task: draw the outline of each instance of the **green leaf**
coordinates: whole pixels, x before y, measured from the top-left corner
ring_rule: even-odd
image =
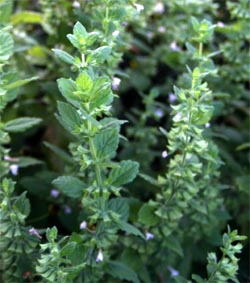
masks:
[[[70,155],[67,152],[56,146],[47,142],[44,142],[44,145],[52,151],[59,157],[64,161],[71,164],[74,164],[74,162]]]
[[[47,228],[46,233],[46,237],[49,242],[50,242],[54,241],[57,237],[57,235],[58,231],[56,227],[55,226],[51,228]]]
[[[8,32],[0,31],[0,61],[5,61],[9,59],[9,58],[13,53],[14,46],[14,42],[12,37]]]
[[[89,63],[93,65],[97,65],[103,63],[109,56],[111,52],[111,47],[107,46],[102,46],[93,51],[87,58],[87,63]]]
[[[94,109],[103,105],[109,105],[113,100],[113,94],[111,90],[110,82],[108,78],[103,76],[96,79],[95,82],[93,89],[91,90],[90,105],[90,109]]]
[[[243,175],[245,176],[240,176],[236,178],[236,183],[238,187],[239,190],[248,194],[250,194],[249,188],[250,180],[250,175]]]
[[[88,95],[90,93],[93,86],[93,82],[91,78],[85,70],[84,72],[80,73],[76,80],[76,89],[85,93]]]
[[[42,161],[35,158],[29,157],[19,157],[18,159],[18,163],[17,161],[19,167],[24,167],[22,168],[30,166],[43,164],[43,162]]]
[[[145,203],[141,208],[139,212],[139,222],[150,227],[156,225],[159,221],[160,219],[154,213],[155,209],[156,208],[151,205],[147,203]]]
[[[121,220],[125,221],[125,223],[128,219],[129,213],[129,208],[128,204],[124,198],[114,198],[108,201],[108,209],[111,210],[119,215]]]
[[[136,273],[130,268],[128,266],[121,262],[115,261],[110,261],[108,264],[107,271],[109,274],[115,278],[118,278],[122,280],[132,281],[133,282],[138,283],[140,282],[138,277]]]
[[[21,80],[16,81],[7,85],[5,85],[5,89],[9,90],[15,88],[17,88],[30,82],[36,80],[40,78],[36,76],[37,77],[32,77],[27,79]]]
[[[125,161],[120,162],[120,168],[115,168],[110,171],[109,177],[108,179],[110,184],[114,186],[118,187],[122,185],[126,184],[133,181],[137,174],[139,170],[139,164],[136,162],[129,160]]]
[[[120,229],[123,231],[124,231],[130,234],[134,234],[132,235],[143,237],[141,238],[145,239],[145,237],[141,232],[140,230],[130,224],[126,222],[121,220],[118,224]]]
[[[71,242],[67,244],[60,250],[60,255],[61,257],[70,255],[74,250],[76,246],[76,242]]]
[[[57,106],[58,104],[58,108],[60,115],[60,122],[62,122],[62,125],[72,133],[78,133],[82,125],[82,120],[76,109],[67,103],[66,103],[59,101],[58,100]]]
[[[18,118],[10,121],[5,124],[5,130],[9,132],[22,132],[38,124],[42,121],[40,118],[35,118],[25,117],[23,118]]]
[[[75,36],[80,43],[81,43],[81,40],[86,38],[88,35],[88,34],[84,26],[79,22],[78,22],[74,25],[73,32],[74,36]]]
[[[0,23],[2,24],[6,24],[10,22],[10,17],[12,13],[13,3],[13,1],[11,0],[7,1],[0,1],[1,2],[0,5]]]
[[[43,21],[43,15],[40,13],[35,12],[31,11],[24,11],[17,13],[12,16],[11,19],[12,24],[15,25],[22,23],[24,23],[41,24]]]
[[[73,65],[75,64],[75,60],[73,56],[72,56],[66,52],[62,50],[58,49],[53,49],[54,52],[57,57],[64,62],[69,64]]]
[[[75,83],[73,80],[64,78],[61,78],[57,80],[58,87],[61,93],[67,101],[76,106],[79,104],[76,101],[80,102],[80,98],[74,94],[74,93],[76,89]]]
[[[102,160],[108,157],[112,159],[115,155],[116,151],[118,147],[119,137],[119,127],[115,127],[107,130],[102,130],[95,135],[93,140],[96,150],[97,159]]]
[[[167,248],[168,248],[180,256],[183,257],[183,251],[181,246],[180,243],[177,238],[173,236],[169,236],[164,243],[166,244]]]
[[[78,178],[70,176],[61,176],[54,180],[53,180],[52,184],[67,196],[73,198],[79,198],[82,196],[83,190],[86,186],[85,183],[78,179]]]

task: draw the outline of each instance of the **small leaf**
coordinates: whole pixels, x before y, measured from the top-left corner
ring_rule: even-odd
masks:
[[[76,246],[76,242],[71,242],[67,244],[60,250],[60,255],[61,257],[70,255],[74,250]]]
[[[129,160],[125,161],[120,162],[120,168],[116,168],[112,169],[109,175],[109,177],[108,179],[110,184],[114,186],[118,187],[122,185],[133,181],[137,174],[139,169],[139,164],[136,162]]]
[[[54,241],[57,237],[57,235],[58,231],[56,227],[55,226],[51,228],[47,228],[46,233],[46,237],[49,242],[50,242]]]
[[[183,257],[183,251],[179,241],[178,240],[178,239],[173,236],[169,236],[166,240],[165,243],[168,248],[173,251],[180,256]]]
[[[30,166],[38,165],[43,163],[42,161],[35,158],[29,157],[20,157],[19,156],[18,161],[17,163],[19,167],[24,167],[22,168]]]
[[[136,273],[130,268],[128,266],[121,262],[115,261],[110,261],[108,264],[107,271],[109,274],[115,278],[120,278],[118,279],[124,280],[131,281],[135,283],[139,283],[140,282],[138,277]]]
[[[141,238],[145,239],[145,237],[140,230],[130,224],[126,222],[121,220],[118,224],[120,229],[130,234],[134,234],[132,235],[143,237]]]
[[[81,127],[82,125],[82,120],[76,109],[67,103],[66,103],[59,101],[58,102],[58,108],[60,115],[60,120],[62,123],[62,125],[72,133],[77,133]]]
[[[73,65],[75,64],[75,60],[73,56],[72,56],[66,52],[62,50],[58,49],[53,49],[53,50],[57,57],[63,61],[63,62]]]
[[[74,94],[74,93],[76,89],[75,83],[73,80],[64,78],[61,78],[57,80],[58,87],[61,93],[67,101],[76,106],[78,105],[77,101],[80,102],[80,98]]]
[[[139,212],[139,222],[148,226],[152,226],[156,225],[159,221],[161,219],[154,214],[155,208],[149,204],[147,203],[145,203],[141,208]]]
[[[89,63],[93,65],[95,65],[103,63],[109,56],[111,52],[111,47],[107,46],[102,46],[93,51],[87,58],[87,63]]]
[[[129,208],[128,204],[125,200],[124,198],[114,198],[108,201],[108,208],[119,215],[121,220],[126,221],[128,220],[129,212]]]
[[[81,42],[81,39],[85,39],[88,35],[88,34],[84,26],[79,22],[78,22],[74,25],[73,32],[74,36],[76,37],[79,42]]]
[[[5,130],[9,132],[20,132],[25,131],[25,130],[30,128],[38,124],[42,121],[40,118],[33,118],[26,117],[22,118],[18,118],[10,121],[5,124]]]
[[[36,80],[40,78],[38,77],[32,77],[30,78],[16,81],[5,86],[5,89],[9,90],[15,88],[17,88],[30,82]]]
[[[67,196],[73,198],[80,198],[82,195],[83,190],[86,186],[85,183],[78,179],[78,178],[70,176],[61,176],[54,180],[53,180],[52,184]]]
[[[60,148],[54,145],[47,142],[44,142],[44,145],[52,151],[59,157],[64,161],[68,163],[73,164],[74,162],[70,155],[66,152]]]
[[[43,21],[43,15],[40,13],[35,12],[31,11],[24,11],[17,13],[12,16],[11,19],[13,25],[18,25],[16,24],[24,23],[41,24]]]
[[[115,155],[116,151],[118,147],[119,137],[119,127],[115,127],[110,129],[101,131],[95,135],[95,136],[93,140],[96,150],[97,157],[99,160],[103,160],[107,157],[113,158]]]
[[[12,37],[8,32],[0,31],[0,61],[5,61],[9,59],[9,58],[13,53],[14,46],[14,42]]]

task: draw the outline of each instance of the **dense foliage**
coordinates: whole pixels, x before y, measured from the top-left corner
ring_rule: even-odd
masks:
[[[245,282],[249,281],[249,208],[249,148],[249,41],[250,1],[176,0],[143,0],[138,3],[128,0],[94,0],[90,1],[48,0],[23,1],[0,0],[0,275],[0,283],[19,282],[83,283],[92,282],[175,282],[184,283]]]

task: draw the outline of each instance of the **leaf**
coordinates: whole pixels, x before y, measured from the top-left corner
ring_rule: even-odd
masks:
[[[74,25],[73,32],[74,35],[77,39],[81,44],[81,39],[85,39],[88,35],[88,34],[84,26],[79,22],[78,22]]]
[[[35,158],[29,157],[19,157],[18,160],[18,166],[23,168],[26,167],[36,165],[43,164],[43,162],[42,161]]]
[[[72,133],[77,133],[81,127],[82,125],[82,120],[76,109],[67,103],[66,103],[59,101],[58,100],[57,106],[58,104],[58,108],[60,115],[60,122],[62,122],[62,125]]]
[[[85,70],[84,72],[80,73],[76,80],[76,86],[77,90],[79,90],[89,95],[90,92],[93,86],[93,82],[91,78]]]
[[[119,137],[119,127],[115,127],[110,129],[101,131],[95,135],[93,140],[96,150],[96,154],[98,159],[101,160],[105,159],[106,157],[113,158],[115,155],[116,151],[118,147]]]
[[[47,142],[44,142],[44,145],[52,151],[59,157],[64,161],[71,164],[74,164],[74,162],[70,155],[67,152],[56,146]]]
[[[128,204],[124,198],[114,198],[108,201],[108,209],[111,210],[119,215],[121,220],[126,221],[128,220],[129,212],[129,208]]]
[[[87,58],[87,63],[89,63],[93,65],[95,65],[103,63],[109,56],[111,52],[111,47],[107,46],[103,46],[98,48],[93,51],[92,52]]]
[[[13,3],[13,1],[5,1],[5,3],[2,1],[0,1],[1,2],[0,5],[0,23],[2,24],[6,24],[10,22],[10,17],[12,13]]]
[[[75,60],[73,56],[72,56],[66,52],[62,50],[58,49],[53,49],[54,52],[56,56],[64,62],[69,64],[73,65],[75,64]]]
[[[136,162],[129,160],[125,161],[120,162],[120,168],[115,168],[110,171],[109,177],[108,179],[110,184],[113,186],[119,187],[120,186],[128,183],[133,181],[137,174],[139,170],[139,164]]]
[[[0,31],[0,61],[5,61],[9,59],[9,58],[13,53],[14,46],[14,42],[12,37],[8,32]]]
[[[73,198],[80,198],[82,195],[83,190],[86,186],[85,183],[78,179],[78,178],[70,176],[61,176],[54,180],[53,180],[52,184],[67,196]]]
[[[243,175],[245,176],[240,176],[236,178],[236,182],[237,186],[240,191],[248,194],[250,193],[249,190],[250,179],[250,175]]]
[[[138,283],[140,282],[138,277],[136,273],[130,268],[128,266],[121,262],[115,261],[110,261],[108,264],[107,271],[110,275],[116,278],[118,278],[122,280],[126,280]]]
[[[177,238],[173,236],[169,236],[164,243],[166,244],[167,248],[168,248],[177,254],[181,257],[183,257],[183,251],[181,246]]]
[[[42,121],[40,118],[35,118],[25,117],[23,118],[18,118],[10,121],[5,124],[5,130],[9,132],[22,132],[38,124]]]
[[[49,242],[50,242],[54,241],[57,237],[58,231],[56,227],[55,226],[51,228],[47,228],[46,233],[46,237]]]
[[[41,24],[43,21],[43,15],[40,13],[28,11],[24,11],[17,13],[13,15],[12,14],[11,21],[14,26],[15,25],[22,23],[24,23]]]
[[[143,237],[141,238],[145,239],[145,237],[140,230],[130,224],[126,222],[121,220],[118,224],[118,225],[121,230],[133,235]]]
[[[76,106],[79,104],[76,101],[80,102],[80,98],[74,94],[74,93],[76,89],[75,83],[73,80],[64,78],[61,78],[57,80],[58,87],[61,93],[67,101]]]
[[[40,78],[36,76],[37,77],[32,77],[27,79],[19,80],[16,81],[5,86],[5,89],[9,90],[15,88],[17,88],[30,82],[36,80]]]
[[[74,250],[76,246],[76,242],[71,242],[67,244],[60,250],[60,255],[61,257],[70,255]]]
[[[159,221],[160,219],[154,213],[155,209],[156,208],[151,205],[147,203],[145,203],[141,208],[139,212],[139,222],[148,226],[152,226],[156,225]]]

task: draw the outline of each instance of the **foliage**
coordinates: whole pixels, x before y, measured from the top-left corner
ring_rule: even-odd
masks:
[[[247,239],[237,233],[248,235],[249,215],[249,53],[249,0],[231,1],[143,0],[139,3],[128,0],[82,1],[52,0],[27,1],[0,0],[0,248],[1,282],[147,282],[249,282],[247,244],[243,245],[238,242]],[[207,259],[207,275],[204,268]],[[241,261],[236,255],[241,252]]]

